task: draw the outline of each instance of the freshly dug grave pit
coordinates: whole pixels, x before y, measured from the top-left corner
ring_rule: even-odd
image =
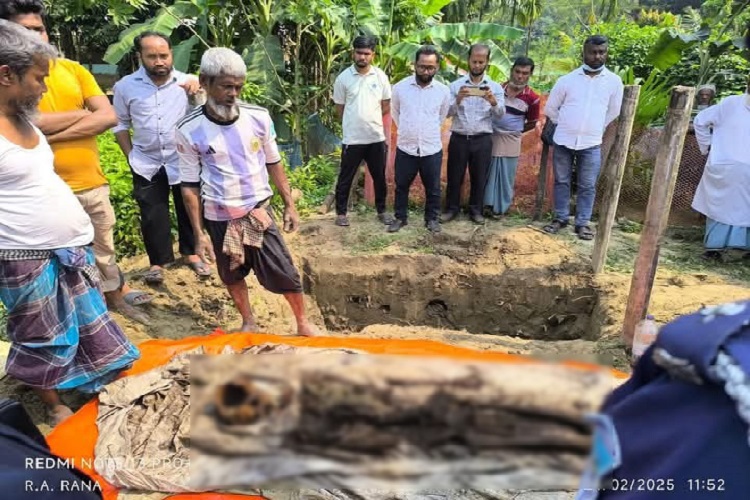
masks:
[[[582,265],[566,263],[542,267],[464,266],[445,256],[431,255],[389,255],[346,257],[341,255],[329,257],[321,255],[303,260],[306,291],[314,297],[328,329],[358,331],[370,324],[420,325],[486,334],[507,335],[540,340],[594,339],[598,337],[600,322],[591,319],[598,317],[599,296],[590,272]]]

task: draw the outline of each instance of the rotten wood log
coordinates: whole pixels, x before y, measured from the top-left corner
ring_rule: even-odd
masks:
[[[612,229],[615,221],[617,208],[628,155],[634,119],[640,92],[640,85],[628,85],[624,89],[621,113],[619,118],[613,147],[608,156],[606,168],[602,171],[601,183],[604,187],[603,192],[603,203],[596,234],[592,259],[593,270],[595,274],[600,273],[605,265]]]
[[[660,142],[655,163],[649,199],[640,240],[639,251],[635,262],[622,333],[623,340],[627,346],[631,346],[637,323],[646,316],[658,264],[661,241],[668,222],[670,209],[686,134],[688,129],[695,91],[693,87],[678,86],[673,88],[665,126]]]
[[[258,355],[250,362],[218,356],[193,358],[191,365],[191,434],[190,487],[199,490],[238,489],[255,487],[318,488],[353,490],[425,490],[467,488],[491,489],[575,489],[588,460],[592,433],[584,414],[596,410],[615,383],[609,372],[584,370],[544,363],[525,364],[473,363],[455,360],[352,354],[309,355]]]

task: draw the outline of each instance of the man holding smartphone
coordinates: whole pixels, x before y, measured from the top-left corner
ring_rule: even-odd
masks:
[[[451,136],[448,153],[446,200],[442,221],[448,222],[456,218],[460,210],[461,198],[461,190],[467,166],[470,178],[470,191],[468,212],[471,220],[477,224],[484,224],[484,218],[482,214],[484,191],[488,169],[492,155],[492,121],[502,116],[504,112],[504,92],[501,86],[489,78],[485,73],[490,57],[490,47],[483,44],[473,44],[469,51],[469,74],[458,79],[450,85],[452,102],[447,115],[452,118]]]

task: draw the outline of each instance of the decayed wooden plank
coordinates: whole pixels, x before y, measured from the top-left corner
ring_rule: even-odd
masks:
[[[357,489],[423,489],[471,487],[481,489],[575,488],[588,458],[591,433],[584,414],[596,410],[614,383],[608,372],[579,370],[556,365],[458,362],[454,360],[344,354],[290,355],[269,354],[251,357],[198,357],[191,362],[191,487],[201,489],[223,489],[254,486],[274,486]]]

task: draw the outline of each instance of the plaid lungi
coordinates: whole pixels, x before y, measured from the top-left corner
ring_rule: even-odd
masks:
[[[86,392],[97,392],[140,357],[139,352],[109,315],[96,271],[94,254],[90,248],[76,248],[53,251],[0,251],[0,299],[8,311],[7,329],[11,344],[5,372],[29,386],[44,389],[75,389]]]
[[[267,209],[268,203],[264,202],[241,218],[232,220],[228,222],[223,245],[222,252],[229,256],[230,266],[230,270],[234,270],[245,263],[245,246],[260,248],[263,246],[264,233],[271,225],[273,221]]]

